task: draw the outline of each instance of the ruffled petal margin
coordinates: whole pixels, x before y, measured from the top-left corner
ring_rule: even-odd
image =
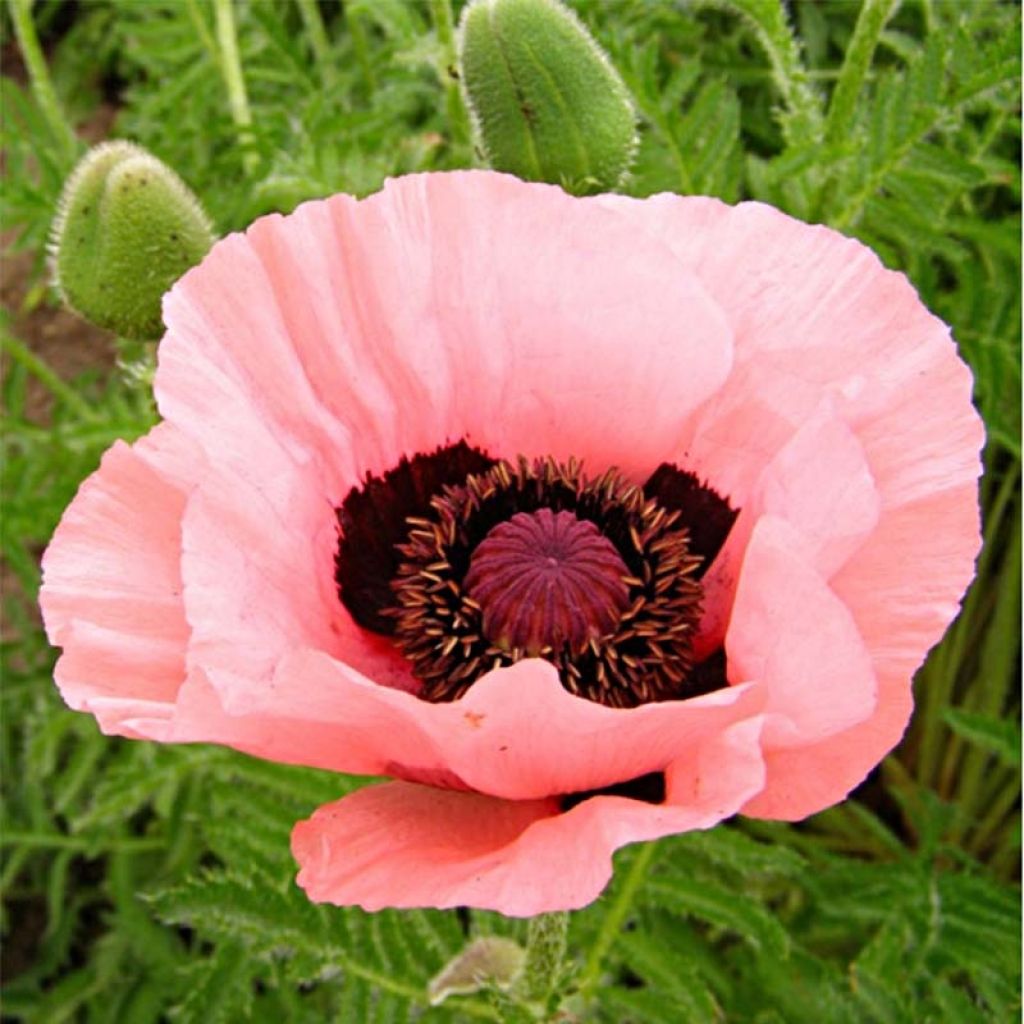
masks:
[[[181,520],[187,497],[203,467],[202,453],[170,424],[162,424],[132,446],[119,441],[104,455],[100,468],[83,483],[44,554],[40,602],[50,642],[64,649],[54,672],[57,684],[68,706],[94,714],[104,732],[138,738],[163,739],[185,674],[185,653],[190,634],[183,610],[180,566]]]
[[[612,875],[612,852],[629,843],[712,826],[734,813],[764,782],[759,741],[761,719],[755,718],[730,727],[690,748],[668,768],[666,802],[654,805],[618,796],[595,796],[562,813],[556,799],[512,801],[400,782],[368,787],[320,809],[293,830],[292,849],[301,867],[297,882],[313,900],[376,910],[385,907],[479,907],[512,916],[530,916],[549,911],[580,908],[596,899]]]
[[[253,730],[251,742],[240,746],[254,754],[362,774],[385,775],[485,793],[507,799],[524,800],[591,790],[664,769],[686,751],[738,722],[758,713],[765,695],[756,687],[736,686],[687,701],[650,704],[631,709],[612,709],[572,695],[560,684],[555,667],[540,659],[529,659],[485,675],[458,701],[431,705],[403,692],[374,685],[343,664],[316,651],[303,651],[284,659],[273,684],[275,700],[260,716],[265,728]]]
[[[904,274],[887,270],[869,248],[828,228],[803,224],[762,203],[745,203],[733,208],[715,199],[665,195],[641,201],[609,196],[601,200],[665,243],[696,274],[728,318],[734,337],[734,364],[728,380],[693,418],[677,459],[708,479],[746,513],[748,504],[788,519],[812,541],[815,531],[760,485],[766,471],[826,408],[849,430],[860,452],[843,441],[836,448],[837,461],[862,460],[877,497],[877,520],[866,534],[848,530],[852,510],[870,511],[860,500],[844,510],[841,493],[828,485],[822,495],[833,513],[845,518],[840,547],[821,547],[813,561],[846,607],[870,655],[878,690],[871,716],[819,742],[773,752],[767,788],[745,813],[797,819],[827,807],[852,789],[900,740],[912,709],[911,677],[958,612],[960,599],[972,579],[981,539],[977,487],[985,428],[971,401],[972,377],[945,325],[927,310]],[[707,649],[727,627],[729,599],[740,573],[743,527],[708,580]]]

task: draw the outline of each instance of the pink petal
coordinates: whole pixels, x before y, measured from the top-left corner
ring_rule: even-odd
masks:
[[[971,373],[958,356],[947,327],[928,312],[904,276],[884,269],[871,250],[826,228],[805,225],[759,203],[731,208],[715,200],[665,196],[641,203],[617,197],[602,200],[669,245],[718,300],[734,331],[734,368],[726,383],[696,416],[680,456],[746,510],[765,467],[827,400],[856,438],[878,497],[878,523],[844,564],[830,566],[832,590],[845,602],[870,654],[880,690],[873,717],[820,744],[770,755],[772,782],[748,812],[796,818],[820,809],[848,792],[900,738],[911,708],[910,677],[955,615],[980,543],[977,487],[984,428],[971,403]],[[720,584],[731,580],[709,578],[709,607],[720,609],[716,620],[707,623],[709,637],[722,628]]]
[[[487,674],[459,701],[432,705],[403,692],[375,685],[344,664],[311,649],[284,658],[270,690],[273,700],[258,711],[265,724],[257,744],[241,746],[254,754],[348,772],[389,775],[519,800],[594,789],[664,769],[696,744],[757,713],[765,697],[758,688],[738,686],[690,700],[650,704],[632,709],[612,709],[571,695],[561,686],[553,665],[535,658]]]
[[[651,471],[682,431],[690,412],[720,385],[731,365],[731,341],[721,313],[661,243],[639,243],[634,228],[595,202],[574,200],[553,186],[524,185],[512,177],[471,172],[411,177],[389,182],[382,194],[370,200],[375,230],[362,251],[383,304],[401,318],[392,334],[420,379],[437,372],[438,354],[445,353],[449,368],[448,392],[458,424],[474,440],[498,454],[577,456],[599,473],[611,464],[637,476]],[[354,225],[355,205],[349,202],[341,222]]]
[[[712,826],[733,813],[763,782],[763,769],[757,741],[761,723],[755,719],[734,726],[683,753],[670,769],[666,802],[658,806],[610,795],[592,798],[561,814],[556,800],[509,801],[398,782],[365,788],[316,812],[293,831],[293,853],[301,865],[298,882],[313,900],[376,910],[386,906],[475,906],[517,917],[581,907],[595,899],[611,877],[613,851],[624,844]]]
[[[949,581],[959,579],[965,589],[973,573],[977,523],[974,484],[956,491],[945,492],[885,515],[877,532],[831,584],[852,610],[859,630],[872,653],[878,684],[877,710],[871,718],[822,742],[799,748],[773,751],[767,755],[772,783],[743,810],[758,817],[797,820],[831,805],[854,788],[901,739],[912,710],[912,695],[908,680],[920,661],[920,654],[936,642],[959,608],[949,589]],[[914,552],[930,567],[929,573],[911,577],[893,551]],[[940,529],[929,528],[928,523],[942,524]]]
[[[638,476],[651,471],[678,440],[689,413],[720,386],[731,366],[731,336],[717,307],[660,241],[638,238],[633,226],[597,202],[577,200],[554,188],[491,173],[462,172],[399,178],[365,201],[343,196],[306,204],[290,217],[263,217],[245,235],[226,238],[166,296],[164,316],[170,328],[161,346],[157,390],[161,412],[213,450],[215,437],[249,431],[252,418],[296,461],[313,459],[325,476],[327,498],[337,503],[365,471],[381,472],[396,464],[399,458],[466,435],[496,455],[547,454],[586,459],[598,473],[613,463]],[[252,466],[230,445],[209,457],[251,474]]]
[[[886,506],[977,478],[983,428],[970,402],[971,372],[958,357],[946,326],[927,311],[904,275],[886,270],[870,249],[829,229],[801,223],[762,203],[745,203],[733,208],[713,199],[663,196],[641,201],[607,196],[600,200],[664,243],[703,283],[727,317],[734,333],[734,366],[728,380],[697,415],[683,457],[743,507],[764,466],[830,394],[865,448],[868,464]]]
[[[725,379],[731,360],[731,340],[719,310],[659,241],[637,242],[631,225],[596,202],[580,202],[549,186],[530,186],[501,175],[471,172],[402,178],[361,203],[343,195],[305,205],[291,217],[262,218],[245,234],[225,239],[167,295],[156,392],[162,413],[202,446],[214,469],[191,501],[184,527],[184,573],[191,642],[189,665],[202,666],[232,713],[262,702],[277,660],[297,646],[325,650],[381,683],[409,690],[415,686],[407,667],[387,646],[357,629],[333,592],[334,509],[366,471],[382,472],[407,455],[465,436],[497,455],[548,454],[583,457],[600,473],[611,463],[642,477],[675,445],[688,416]]]
[[[181,516],[195,475],[202,471],[202,455],[173,427],[162,424],[131,447],[119,441],[105,455],[99,469],[82,484],[45,553],[40,601],[50,642],[64,648],[54,676],[69,706],[94,713],[104,732],[152,738],[170,714],[185,674],[184,655],[189,633],[183,612],[179,566]],[[128,722],[139,715],[153,722],[143,731]]]
[[[756,526],[745,558],[726,641],[730,675],[735,680],[756,680],[767,690],[765,748],[797,746],[830,736],[868,718],[875,709],[877,688],[870,659],[850,613],[811,564],[800,535],[784,520],[764,515]]]
[[[877,524],[880,500],[862,448],[855,434],[834,413],[828,401],[802,426],[765,467],[731,531],[725,545],[704,579],[704,614],[696,647],[699,656],[719,648],[728,625],[736,586],[751,533],[763,515],[771,515],[784,520],[801,535],[802,550],[827,580],[855,553]]]

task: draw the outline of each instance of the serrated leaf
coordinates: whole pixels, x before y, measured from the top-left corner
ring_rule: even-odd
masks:
[[[620,938],[620,954],[637,976],[644,979],[649,990],[671,1005],[681,1020],[712,1021],[722,1019],[722,1012],[707,984],[689,964],[678,962],[673,949],[659,944],[642,931],[634,931]]]
[[[190,965],[183,978],[186,997],[172,1012],[172,1019],[181,1024],[227,1024],[247,1018],[251,1010],[254,995],[250,970],[250,957],[243,945],[227,942],[217,946],[205,957]]]
[[[644,898],[655,905],[686,915],[696,917],[710,924],[733,932],[775,956],[784,957],[789,953],[789,938],[785,929],[775,917],[760,904],[734,891],[722,887],[705,879],[687,879],[675,876],[670,879],[652,879],[645,889]]]
[[[949,708],[943,714],[944,719],[954,732],[984,749],[996,755],[1007,764],[1016,766],[1021,764],[1021,729],[1019,723],[1008,718],[997,718],[987,715],[955,708]]]

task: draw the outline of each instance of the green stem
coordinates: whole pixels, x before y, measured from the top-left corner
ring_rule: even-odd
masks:
[[[198,5],[198,0],[186,0],[186,9],[198,37],[208,55],[213,62],[218,63],[220,59],[217,44],[207,25],[203,14]]]
[[[536,916],[530,920],[523,973],[520,988],[525,1001],[540,1004],[546,1004],[562,976],[565,960],[569,914],[561,911]]]
[[[95,410],[46,363],[29,350],[27,346],[4,329],[0,331],[0,350],[4,351],[40,381],[54,396],[76,412],[82,420],[97,422],[99,417]]]
[[[581,994],[586,996],[599,980],[604,960],[617,938],[637,892],[641,886],[655,855],[656,845],[653,841],[641,845],[608,912],[605,916],[598,935],[591,948],[577,985]]]
[[[787,20],[785,9],[779,0],[725,0],[728,4],[747,19],[769,59],[775,81],[788,112],[781,125],[788,146],[795,147],[820,142],[823,132],[821,105],[818,93],[809,83],[808,73],[803,61],[798,40]]]
[[[934,665],[930,661],[915,689],[919,696],[919,709],[915,726],[920,737],[914,772],[917,780],[939,790],[941,778],[949,778],[954,771],[959,753],[958,737],[951,736],[941,720],[944,710],[951,704],[959,666],[963,665],[976,636],[975,623],[980,620],[979,606],[988,589],[980,582],[988,578],[993,557],[1000,546],[995,542],[1011,502],[1017,491],[1018,480],[1015,472],[1007,472],[993,495],[991,471],[985,479],[982,507],[986,509],[984,540],[976,571],[976,582],[968,592],[960,615],[942,644],[933,655]]]
[[[963,845],[968,853],[979,859],[983,857],[988,847],[997,844],[999,840],[994,838],[998,832],[1001,839],[1012,839],[1014,830],[1009,827],[1008,819],[1020,799],[1020,791],[1019,778],[1015,772],[1012,776],[1008,772],[995,776],[998,783],[995,787],[984,813],[976,828],[967,838]]]
[[[878,40],[896,5],[896,0],[866,0],[861,8],[852,39],[847,49],[842,69],[831,99],[826,120],[826,143],[837,143],[850,129],[857,100],[869,71]]]
[[[227,91],[232,117],[238,131],[239,143],[243,151],[243,166],[250,177],[254,172],[257,158],[252,148],[252,119],[240,59],[234,13],[233,0],[213,0],[216,14],[216,28],[221,70]]]
[[[55,833],[51,834],[13,831],[7,830],[0,837],[0,846],[14,846],[38,848],[87,851],[93,849],[125,851],[160,850],[166,845],[166,838],[128,838],[109,840],[104,843],[97,839],[71,836]]]
[[[446,113],[453,145],[460,146],[468,143],[469,135],[467,117],[457,79],[454,74],[458,61],[454,22],[450,0],[431,0],[431,14],[438,40],[443,50],[446,72],[443,76],[446,102]]]
[[[313,50],[315,60],[319,67],[321,81],[324,86],[328,86],[334,79],[334,69],[330,51],[330,45],[324,22],[321,16],[317,0],[296,0]]]
[[[16,37],[29,75],[32,91],[58,147],[68,167],[75,162],[79,148],[79,143],[63,112],[52,82],[31,14],[31,0],[9,0],[12,20]]]
[[[1006,548],[1002,572],[995,578],[989,577],[992,586],[1001,597],[997,601],[982,642],[976,678],[983,684],[971,688],[972,710],[994,717],[1005,714],[1014,678],[1014,665],[1019,663],[1019,637],[1021,532],[1018,524]],[[965,749],[955,780],[956,803],[960,813],[950,832],[953,841],[961,843],[967,830],[978,822],[986,809],[986,801],[979,798],[986,779],[986,773],[991,774],[992,754],[975,744],[970,744]]]
[[[937,651],[939,658],[934,675],[929,673],[926,684],[921,687],[923,715],[919,716],[922,741],[915,776],[948,797],[959,767],[963,743],[959,735],[951,735],[941,720],[945,709],[952,704],[957,681],[975,646],[979,623],[986,623],[989,613],[985,605],[993,600],[992,586],[986,583],[991,577],[994,559],[1003,552],[997,540],[1019,485],[1018,473],[1013,469],[1006,473],[993,499],[994,479],[990,473],[983,491],[982,506],[985,510],[984,540],[977,566],[975,582],[968,592],[961,613],[947,638]]]

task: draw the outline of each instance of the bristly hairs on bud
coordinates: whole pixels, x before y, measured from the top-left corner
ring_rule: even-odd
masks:
[[[575,12],[558,0],[470,0],[461,16],[457,36],[459,80],[478,152],[490,167],[530,180],[554,183],[577,195],[618,189],[626,181],[638,150],[637,115],[634,100],[611,60]],[[509,52],[509,41],[524,42],[526,35],[510,23],[526,17],[536,20],[528,57],[544,75],[534,75]],[[558,59],[544,61],[535,46],[558,48]],[[552,93],[577,93],[568,103],[545,103]],[[575,74],[559,77],[561,69],[571,65]],[[491,29],[488,39],[483,31],[469,38],[479,28]],[[497,28],[498,19],[503,20],[503,39]],[[494,52],[473,54],[473,47]]]
[[[85,319],[128,338],[143,340],[158,338],[162,332],[160,298],[182,274],[200,261],[216,239],[212,223],[195,195],[171,168],[137,144],[122,140],[99,143],[80,160],[64,185],[47,245],[48,261],[53,283],[66,304]]]

